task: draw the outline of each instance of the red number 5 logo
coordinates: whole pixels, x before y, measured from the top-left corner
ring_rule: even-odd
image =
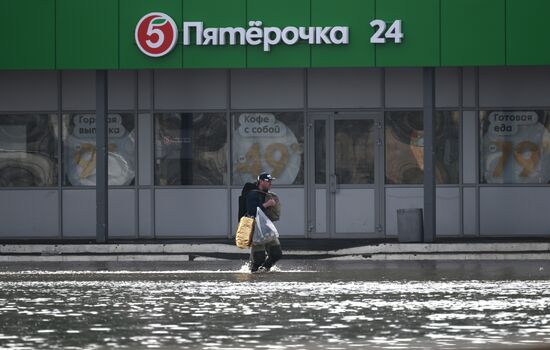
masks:
[[[178,34],[177,26],[171,17],[163,13],[155,12],[143,16],[138,23],[135,30],[135,40],[140,50],[145,54],[152,57],[158,57],[166,55],[172,50],[176,43]]]

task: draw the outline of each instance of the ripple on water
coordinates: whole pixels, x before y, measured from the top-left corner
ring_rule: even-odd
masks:
[[[106,347],[158,347],[183,346],[191,348],[286,348],[397,348],[452,347],[504,344],[515,346],[548,342],[550,337],[549,281],[343,281],[336,279],[325,281],[310,277],[302,277],[298,280],[283,280],[276,274],[269,274],[245,281],[224,276],[228,271],[180,273],[171,271],[173,278],[157,279],[153,271],[129,273],[121,280],[109,273],[83,274],[43,274],[39,281],[26,274],[12,274],[0,280],[0,317],[3,325],[0,337],[0,347],[35,347],[39,343],[44,347],[83,348]]]

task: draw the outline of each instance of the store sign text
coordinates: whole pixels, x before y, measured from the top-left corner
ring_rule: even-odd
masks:
[[[271,50],[271,46],[278,45],[281,41],[287,45],[293,45],[297,43],[301,40],[305,40],[310,44],[329,44],[340,45],[349,43],[349,28],[344,26],[324,27],[297,27],[291,26],[283,28],[273,27],[262,27],[263,23],[260,21],[249,21],[249,28],[238,27],[218,28],[204,28],[203,22],[184,22],[183,27],[183,43],[185,47],[191,44],[191,31],[195,30],[195,45],[211,45],[215,46],[220,45],[245,45],[247,44],[252,46],[263,45],[263,51],[267,52]]]
[[[183,46],[189,46],[193,44],[200,46],[222,46],[227,45],[231,46],[240,45],[263,46],[263,52],[271,52],[271,47],[283,43],[287,45],[294,45],[303,42],[313,45],[349,45],[349,26],[312,26],[304,27],[288,26],[283,28],[277,27],[263,27],[263,21],[252,20],[248,22],[248,27],[205,27],[203,22],[197,21],[183,22]],[[177,40],[178,31],[174,21],[165,13],[153,12],[142,17],[135,28],[135,40],[140,50],[145,54],[152,57],[158,57],[168,54],[173,48]],[[369,41],[374,44],[384,43],[388,40],[392,40],[396,43],[400,43],[403,36],[401,29],[401,20],[394,20],[386,31],[386,21],[376,19],[370,22],[371,27],[377,29]]]
[[[370,42],[376,44],[386,43],[386,39],[392,40],[396,43],[401,43],[401,40],[404,36],[402,32],[401,20],[395,20],[386,31],[386,27],[387,24],[384,20],[376,19],[370,22],[371,27],[377,28],[376,32],[371,36]]]
[[[73,132],[74,136],[78,138],[91,137],[95,137],[96,133],[96,119],[95,115],[89,114],[79,114],[74,116],[74,127]],[[120,115],[109,115],[107,119],[108,125],[108,133],[109,137],[120,137],[125,134],[126,130],[122,124],[122,119]]]
[[[489,115],[490,125],[490,131],[493,135],[498,136],[508,136],[515,135],[518,131],[518,127],[524,125],[532,125],[538,123],[538,115],[534,112],[525,111],[525,112],[520,111],[516,112],[493,112]]]
[[[263,113],[252,113],[250,114],[246,113],[239,116],[239,132],[241,136],[246,137],[284,137],[286,134],[286,127],[278,122],[273,114]]]

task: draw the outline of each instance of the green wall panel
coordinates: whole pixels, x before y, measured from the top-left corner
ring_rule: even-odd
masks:
[[[57,18],[56,39],[56,65],[58,69],[118,69],[118,1],[108,0],[57,0],[56,13]]]
[[[392,40],[387,40],[386,43],[376,44],[376,65],[385,67],[406,66],[440,66],[440,4],[439,0],[418,0],[414,1],[406,0],[377,0],[376,5],[376,18],[384,20],[387,24],[387,30],[395,19],[402,19],[402,31],[404,35],[402,39],[401,43],[396,43]],[[370,34],[374,33],[374,28]]]
[[[205,27],[246,27],[246,0],[183,0],[183,21],[203,21]],[[191,46],[187,46],[183,48],[183,66],[186,68],[242,68],[246,67],[246,47],[238,45],[234,46],[225,45],[223,46],[195,46],[193,38]]]
[[[546,18],[550,12],[550,0],[282,0],[276,1],[254,0],[4,0],[0,2],[0,30],[6,34],[2,38],[5,49],[0,56],[0,69],[118,69],[193,68],[360,67],[436,66],[537,65],[550,65],[550,36]],[[247,27],[250,20],[263,20],[262,27],[311,26],[330,26],[343,25],[350,27],[350,43],[346,45],[310,45],[304,41],[291,46],[281,43],[265,53],[262,46],[183,46],[181,32],[183,20],[203,21],[206,27]],[[171,16],[180,30],[176,48],[167,55],[159,58],[148,57],[139,50],[134,40],[134,32],[139,19],[149,12],[164,12]],[[370,44],[370,38],[374,32],[369,23],[374,17],[391,23],[396,19],[402,19],[404,37],[402,43]],[[20,26],[21,18],[32,25]]]
[[[171,68],[182,68],[182,24],[182,4],[181,0],[120,0],[120,13],[121,13],[119,26],[120,30],[120,69]],[[166,14],[174,20],[178,28],[179,32],[176,45],[172,51],[164,56],[160,57],[149,57],[140,51],[135,41],[135,28],[141,18],[151,12],[161,12]]]
[[[2,35],[2,49],[0,55],[0,69],[55,69],[55,0],[24,0],[12,1],[2,0],[0,4],[0,31]]]
[[[311,46],[311,66],[316,67],[335,67],[374,66],[374,45],[370,44],[369,40],[371,30],[368,24],[374,17],[374,0],[342,0],[336,3],[332,0],[311,0],[311,24],[314,26],[348,26],[350,29],[349,45],[315,45]]]
[[[507,63],[511,65],[539,65],[550,64],[550,28],[549,24],[550,8],[550,0],[507,0],[507,7],[506,11],[507,21],[507,36],[506,51]]]
[[[500,65],[505,65],[505,0],[441,0],[441,62],[443,66]]]
[[[310,0],[280,0],[276,1],[256,0],[248,0],[247,9],[247,21],[254,20],[263,21],[263,27],[274,26],[283,28],[287,26],[310,26]],[[304,42],[300,42],[291,46],[281,44],[271,47],[271,51],[267,52],[263,52],[263,45],[253,46],[247,46],[247,67],[255,68],[268,67],[310,67],[310,48],[308,43]]]

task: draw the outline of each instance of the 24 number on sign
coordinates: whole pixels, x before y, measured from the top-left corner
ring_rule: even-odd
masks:
[[[370,22],[371,27],[377,27],[377,29],[370,39],[370,42],[375,44],[386,43],[386,39],[392,40],[396,43],[401,43],[401,41],[404,36],[402,31],[401,20],[395,20],[386,31],[387,24],[384,20],[376,19]]]

